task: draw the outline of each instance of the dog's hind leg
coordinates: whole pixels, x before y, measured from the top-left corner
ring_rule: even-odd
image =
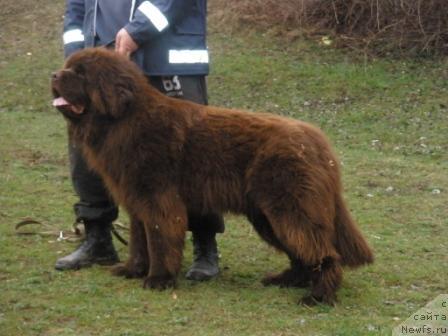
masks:
[[[123,276],[127,278],[140,278],[145,276],[149,271],[149,257],[147,251],[147,244],[145,230],[142,222],[135,217],[131,216],[129,248],[129,256],[126,263],[117,265],[112,268],[112,274],[119,276]]]
[[[293,211],[286,215],[290,209],[282,209],[282,211],[271,211],[267,212],[267,217],[272,225],[273,232],[282,245],[287,249],[287,253],[292,260],[299,260],[300,264],[289,269],[277,276],[272,278],[274,282],[278,279],[286,279],[290,276],[294,277],[296,268],[300,268],[305,280],[311,281],[311,295],[302,301],[307,304],[311,304],[321,302],[333,305],[336,300],[336,292],[340,285],[342,280],[342,270],[339,260],[340,258],[333,245],[331,233],[331,227],[324,224],[316,224],[309,219],[302,211]]]
[[[290,268],[289,268],[278,274],[272,275],[267,275],[262,281],[263,285],[268,286],[273,285],[283,287],[298,287],[302,288],[308,286],[310,282],[310,275],[308,270],[300,259],[290,254],[288,250],[277,237],[274,232],[270,223],[265,215],[257,207],[251,207],[251,208],[248,214],[248,218],[259,235],[263,239],[269,244],[278,250],[287,254],[290,260]]]
[[[312,287],[310,295],[303,298],[300,302],[306,305],[314,305],[317,303],[326,303],[332,305],[336,302],[336,291],[340,286],[342,279],[342,268],[338,259],[331,257],[325,257],[321,262],[310,270],[311,276]]]
[[[157,196],[148,206],[144,216],[144,224],[147,241],[147,246],[149,258],[149,271],[147,276],[144,280],[143,288],[148,288],[163,289],[175,286],[176,278],[180,270],[182,258],[184,243],[188,222],[187,211],[183,202],[175,191],[171,190]]]

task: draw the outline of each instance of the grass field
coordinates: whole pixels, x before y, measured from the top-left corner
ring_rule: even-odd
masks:
[[[191,243],[187,244],[183,269],[177,289],[163,292],[143,290],[139,281],[111,277],[106,267],[97,267],[75,272],[58,272],[53,269],[54,260],[77,247],[74,243],[56,241],[57,236],[17,235],[13,226],[25,218],[32,218],[48,225],[55,230],[69,230],[73,220],[71,208],[75,198],[68,175],[65,122],[51,107],[48,75],[62,64],[61,34],[63,2],[15,0],[3,5],[0,16],[0,245],[0,335],[361,335],[389,335],[393,327],[440,294],[448,292],[448,177],[448,73],[446,60],[408,60],[365,59],[361,56],[331,49],[313,41],[287,43],[262,33],[247,32],[229,33],[218,29],[215,22],[210,22],[209,44],[212,58],[212,71],[209,82],[210,104],[277,113],[308,121],[320,126],[332,141],[343,164],[345,195],[356,219],[376,253],[376,262],[373,266],[346,272],[337,307],[318,306],[311,308],[297,305],[298,300],[306,291],[298,289],[265,288],[259,283],[266,272],[283,270],[288,261],[265,245],[242,217],[226,216],[227,232],[219,237],[222,274],[214,281],[197,284],[185,280],[184,274],[191,261]],[[121,258],[126,259],[126,247],[116,242]]]

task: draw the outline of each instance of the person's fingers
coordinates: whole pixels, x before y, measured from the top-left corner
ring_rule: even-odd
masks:
[[[120,54],[123,55],[127,56],[127,50],[125,40],[121,30],[117,33],[116,38],[116,40],[115,51]]]
[[[115,51],[118,52],[119,52],[120,47],[121,43],[121,37],[119,32],[118,32],[115,38]]]
[[[121,29],[117,34],[116,37],[115,50],[116,52],[129,58],[133,51],[134,52],[138,47],[137,45],[125,29]]]

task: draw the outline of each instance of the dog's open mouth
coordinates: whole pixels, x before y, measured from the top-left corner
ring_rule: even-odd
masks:
[[[65,99],[61,95],[53,100],[53,106],[59,109],[59,110],[70,111],[75,114],[79,115],[83,114],[84,110],[84,106],[72,104]]]

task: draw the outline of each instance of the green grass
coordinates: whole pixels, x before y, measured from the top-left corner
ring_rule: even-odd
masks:
[[[143,290],[139,281],[111,277],[106,267],[96,267],[76,272],[57,272],[52,268],[56,259],[75,248],[76,244],[56,241],[56,237],[20,236],[15,234],[14,225],[27,216],[46,223],[56,230],[68,230],[73,220],[71,209],[75,197],[70,184],[67,162],[65,121],[50,107],[49,75],[62,64],[60,36],[64,3],[42,0],[30,3],[18,0],[1,9],[0,88],[0,335],[345,335],[390,335],[392,328],[426,303],[447,290],[448,184],[448,143],[447,62],[443,60],[410,60],[366,59],[318,45],[312,41],[287,43],[263,34],[245,32],[234,34],[218,31],[212,21],[209,41],[213,64],[209,82],[210,103],[217,105],[283,114],[317,124],[329,135],[343,163],[343,176],[346,195],[354,215],[376,253],[376,263],[369,267],[347,272],[339,295],[339,304],[334,308],[323,306],[308,308],[296,304],[305,291],[297,289],[264,288],[259,282],[266,272],[282,270],[288,261],[265,245],[241,217],[226,216],[227,232],[219,237],[222,274],[212,282],[196,284],[185,280],[183,276],[191,260],[191,244],[187,243],[184,265],[177,289],[163,292]],[[116,241],[121,258],[126,259],[126,248]]]

